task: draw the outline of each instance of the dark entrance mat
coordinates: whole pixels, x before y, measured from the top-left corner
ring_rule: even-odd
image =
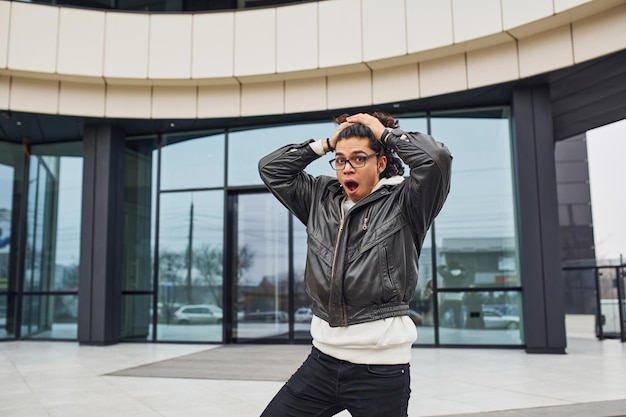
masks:
[[[219,347],[196,353],[114,372],[106,375],[119,376],[208,379],[229,380],[286,381],[298,368],[306,358],[311,349],[311,345],[240,345],[234,344]]]

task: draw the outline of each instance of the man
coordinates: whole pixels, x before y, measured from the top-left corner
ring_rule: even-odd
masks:
[[[397,121],[384,113],[360,114],[338,118],[339,128],[327,139],[282,147],[259,161],[260,175],[271,192],[307,227],[308,247],[305,275],[305,288],[312,301],[313,318],[311,324],[313,343],[311,354],[265,409],[263,417],[294,416],[331,416],[347,408],[353,417],[406,417],[410,392],[409,365],[412,345],[417,338],[416,329],[408,314],[417,283],[418,258],[426,232],[441,209],[449,191],[451,156],[446,147],[424,134],[405,132],[397,128]],[[334,149],[335,157],[330,162],[336,173],[336,178],[326,176],[312,177],[304,171],[309,163]],[[404,168],[394,152],[411,168],[407,179],[402,176]]]

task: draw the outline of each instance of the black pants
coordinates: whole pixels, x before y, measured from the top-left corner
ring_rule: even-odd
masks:
[[[392,365],[362,365],[336,359],[321,352],[314,347],[305,361],[281,389],[263,412],[262,417],[329,417],[347,409],[353,417],[406,417],[410,392],[410,364]]]

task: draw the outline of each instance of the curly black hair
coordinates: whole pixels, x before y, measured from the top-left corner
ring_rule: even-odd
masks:
[[[339,133],[337,137],[337,142],[343,139],[356,137],[368,139],[370,148],[380,155],[387,157],[387,165],[384,171],[383,170],[378,178],[388,178],[399,175],[400,176],[404,175],[404,167],[400,159],[393,150],[383,144],[375,137],[370,128],[360,124],[355,124],[346,128]],[[398,121],[388,114],[381,112],[374,112],[370,114],[378,119],[384,126],[392,129],[398,127]],[[334,119],[338,125],[346,121],[348,114],[342,114]]]

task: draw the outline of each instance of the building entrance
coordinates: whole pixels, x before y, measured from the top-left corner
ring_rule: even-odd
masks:
[[[270,193],[240,193],[229,197],[232,210],[231,250],[232,254],[232,296],[233,312],[232,342],[310,340],[309,329],[312,316],[308,300],[303,287],[303,279],[306,241],[304,228]]]

